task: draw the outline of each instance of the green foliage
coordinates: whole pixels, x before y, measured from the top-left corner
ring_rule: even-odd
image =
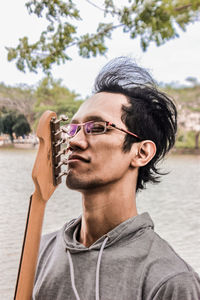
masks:
[[[11,125],[11,121],[14,117],[13,113],[8,117],[7,114],[11,111],[15,111],[18,116],[20,114],[25,116],[32,128],[35,128],[42,113],[47,110],[51,110],[56,112],[58,116],[61,114],[66,114],[70,118],[74,115],[83,101],[79,99],[79,95],[63,86],[61,80],[56,80],[49,76],[43,78],[35,88],[29,86],[23,85],[16,87],[11,87],[4,84],[0,82],[0,120],[2,119],[1,115],[10,118],[8,121],[10,132],[6,132],[11,135],[12,135],[14,123]],[[21,136],[21,127],[25,135],[25,130],[30,131],[25,121],[20,124],[16,125],[15,129]],[[2,126],[0,121],[0,132],[3,132]]]
[[[72,91],[72,92],[61,84],[61,80],[56,80],[51,77],[46,77],[42,80],[41,80],[35,92],[36,101],[34,110],[36,115],[36,119],[38,119],[43,112],[48,109],[49,110],[55,111],[58,115],[62,114],[66,114],[70,119],[78,109],[80,105],[83,101],[77,99],[79,95]]]
[[[186,132],[182,131],[179,131],[175,146],[176,146],[177,149],[184,148],[194,149],[195,147],[195,139],[196,133],[193,131]]]
[[[11,140],[13,141],[13,133],[15,133],[17,137],[20,136],[30,133],[31,129],[30,130],[30,126],[26,118],[23,114],[18,114],[14,111],[10,111],[3,114],[2,115],[0,119],[1,120],[0,123],[2,122],[2,133],[4,133],[10,135]]]
[[[198,112],[200,108],[200,84],[196,84],[190,87],[186,87],[174,88],[173,87],[169,85],[166,87],[164,89],[165,92],[170,95],[174,98],[176,102],[179,106],[181,110],[185,109],[191,111],[196,111]]]
[[[3,83],[0,83],[0,108],[1,112],[5,108],[5,112],[9,110],[13,111],[17,111],[17,112],[25,115],[28,120],[30,124],[33,120],[34,116],[33,115],[33,109],[35,101],[34,92],[34,91],[33,87],[23,84],[14,87],[8,86]]]
[[[41,1],[31,0],[26,4],[29,14],[34,14],[40,18],[46,18],[47,22],[46,30],[42,32],[38,40],[34,43],[29,43],[28,37],[19,38],[19,45],[15,48],[7,48],[9,61],[16,60],[17,68],[23,72],[27,69],[32,72],[36,72],[40,67],[46,74],[50,74],[51,68],[53,64],[60,64],[71,58],[68,53],[68,49],[73,46],[77,47],[79,55],[86,58],[90,58],[92,56],[103,55],[107,52],[106,39],[111,38],[113,31],[120,26],[126,34],[127,32],[132,40],[139,36],[142,49],[145,51],[152,42],[158,46],[173,38],[178,37],[178,27],[184,31],[189,23],[196,21],[199,15],[200,0],[150,0],[146,1],[142,0],[130,0],[121,7],[117,7],[117,1],[109,0],[104,0],[103,6],[99,7],[91,1],[87,0],[87,2],[104,12],[104,18],[110,22],[100,23],[94,33],[86,33],[80,36],[77,29],[77,24],[81,26],[82,21],[80,12],[72,0],[39,0]],[[112,17],[113,22],[110,21]]]
[[[3,121],[1,115],[0,116],[0,134],[3,133]]]
[[[3,133],[11,135],[10,136],[11,140],[13,140],[13,126],[15,125],[16,121],[16,113],[14,112],[9,112],[5,114],[4,114],[2,118],[3,128]]]
[[[185,87],[173,88],[172,86],[168,85],[164,90],[167,94],[171,95],[175,101],[176,105],[178,109],[178,120],[181,115],[185,117],[181,121],[179,120],[179,129],[176,144],[176,148],[198,148],[198,137],[199,131],[198,133],[197,126],[198,118],[191,123],[191,118],[189,122],[190,114],[195,113],[197,116],[200,112],[200,85],[197,80],[192,78],[188,77],[191,80],[186,80],[193,85],[190,87]],[[188,122],[190,123],[189,128],[188,126]]]
[[[27,121],[26,117],[23,115],[21,114],[17,116],[16,122],[12,128],[13,131],[16,135],[16,137],[27,135],[31,132],[31,129],[29,123]]]

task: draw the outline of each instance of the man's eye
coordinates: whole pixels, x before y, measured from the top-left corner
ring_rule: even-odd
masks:
[[[97,133],[104,132],[104,125],[99,123],[94,123],[91,129],[92,134],[93,133]]]

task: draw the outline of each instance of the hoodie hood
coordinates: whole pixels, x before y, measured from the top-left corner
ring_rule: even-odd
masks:
[[[145,231],[153,227],[153,223],[148,213],[143,213],[142,215],[138,215],[127,220],[123,222],[110,231],[99,239],[88,248],[82,244],[78,242],[78,235],[80,231],[81,225],[81,216],[76,220],[72,220],[63,230],[63,241],[64,241],[69,263],[70,271],[71,284],[76,300],[80,300],[81,298],[77,289],[75,282],[75,273],[73,260],[71,254],[74,253],[84,252],[94,250],[98,250],[99,252],[96,266],[95,291],[95,300],[100,300],[100,268],[101,264],[102,256],[104,249],[109,248],[111,245],[118,244],[118,246],[121,244],[126,244],[126,240],[137,238]]]
[[[63,228],[63,240],[65,244],[66,250],[68,250],[72,253],[85,252],[83,251],[99,250],[105,238],[107,241],[104,248],[108,248],[115,243],[125,243],[128,239],[132,238],[136,238],[149,228],[154,229],[154,225],[152,220],[148,213],[144,213],[126,220],[104,235],[100,238],[88,248],[82,244],[78,242],[78,236],[81,226],[81,216],[77,219],[73,220],[69,223]]]

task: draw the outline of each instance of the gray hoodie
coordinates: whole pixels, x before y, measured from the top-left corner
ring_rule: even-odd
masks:
[[[47,235],[42,238],[33,294],[33,300],[134,300],[200,300],[200,280],[198,276],[189,265],[178,256],[168,243],[158,236],[154,231],[153,223],[148,213],[145,213],[129,219],[119,225],[98,240],[88,248],[78,242],[77,238],[81,224],[81,217],[66,224],[60,231]]]

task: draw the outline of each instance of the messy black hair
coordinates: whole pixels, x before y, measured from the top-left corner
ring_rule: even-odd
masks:
[[[157,166],[157,164],[174,145],[177,128],[177,111],[175,105],[168,95],[158,90],[157,85],[147,70],[139,66],[131,59],[127,57],[119,57],[112,60],[102,68],[95,81],[94,90],[95,93],[103,92],[120,93],[126,96],[129,103],[129,105],[123,105],[121,118],[128,130],[135,133],[143,140],[151,140],[155,143],[157,150],[155,155],[149,163],[139,169],[136,191],[137,190],[145,188],[147,182],[158,183],[162,174]],[[133,143],[138,142],[138,139],[132,136],[127,134],[124,141],[123,148],[124,152],[130,151]]]

